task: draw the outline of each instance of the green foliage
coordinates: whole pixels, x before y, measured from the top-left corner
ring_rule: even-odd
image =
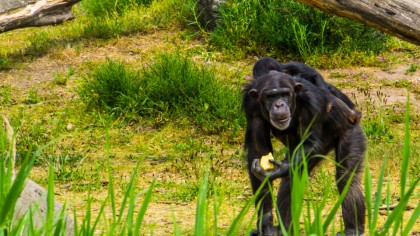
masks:
[[[0,105],[10,105],[12,102],[13,101],[11,97],[11,86],[9,85],[0,85]]]
[[[80,3],[82,8],[89,16],[96,17],[102,17],[118,15],[122,15],[128,10],[138,7],[142,5],[148,5],[154,0],[103,0],[99,1],[93,0],[85,0]]]
[[[387,104],[389,95],[384,94],[383,90],[379,90],[372,96],[372,91],[368,88],[358,88],[359,91],[364,93],[368,97],[365,99],[366,105],[366,109],[364,113],[363,125],[365,133],[370,141],[389,141],[394,139],[394,136],[391,131],[391,124],[393,120],[397,120],[401,119],[395,111],[391,109],[387,109]],[[377,99],[381,105],[376,106],[372,99]]]
[[[235,120],[240,119],[240,95],[238,91],[224,85],[216,78],[213,69],[197,65],[186,57],[176,54],[161,54],[156,57],[154,61],[140,72],[129,69],[124,63],[110,60],[89,73],[79,92],[82,99],[89,107],[99,108],[120,115],[126,113],[137,114],[144,117],[178,118],[187,117],[192,117],[197,125],[201,125],[206,129],[216,129],[229,127]]]
[[[88,0],[82,2],[80,7],[82,12],[86,12],[90,17],[85,24],[81,26],[80,35],[83,38],[98,38],[105,39],[114,38],[120,35],[126,35],[140,31],[165,27],[167,27],[177,22],[183,21],[185,15],[190,13],[184,9],[186,5],[182,4],[175,0],[158,1],[146,0],[112,0],[102,1]],[[116,6],[108,8],[108,5]]]
[[[27,49],[28,53],[37,56],[43,55],[50,49],[52,45],[49,34],[44,31],[40,31],[42,32],[37,32],[33,34],[28,38],[29,48]]]
[[[116,198],[112,170],[108,161],[108,194],[101,204],[99,211],[92,211],[93,200],[89,195],[87,199],[86,213],[78,223],[78,217],[74,218],[75,222],[74,235],[94,235],[98,230],[107,235],[141,235],[145,214],[151,201],[156,180],[152,181],[151,185],[142,192],[135,194],[135,183],[141,161],[139,161],[131,176],[128,184],[123,192],[121,204],[116,204]],[[20,219],[13,219],[14,208],[17,200],[32,167],[34,158],[27,156],[14,181],[12,181],[12,173],[13,169],[11,151],[12,147],[5,138],[6,134],[0,128],[0,227],[0,231],[8,235],[20,235],[24,226],[28,227],[28,235],[37,235],[41,233],[59,235],[65,234],[64,211],[58,217],[54,217],[54,176],[53,165],[49,166],[46,222],[40,229],[35,229],[31,222],[31,218],[26,216]],[[408,235],[415,224],[420,214],[420,206],[416,206],[411,215],[404,217],[408,202],[413,195],[420,181],[419,179],[408,180],[407,176],[410,153],[409,104],[406,104],[405,136],[402,150],[401,178],[407,181],[402,182],[399,202],[392,211],[388,210],[384,225],[378,225],[379,207],[383,204],[382,200],[385,183],[387,160],[383,163],[377,180],[372,180],[369,165],[365,166],[365,193],[367,209],[367,229],[370,235]],[[326,187],[320,199],[308,192],[309,180],[305,158],[300,171],[294,168],[292,172],[292,211],[292,221],[295,226],[292,232],[300,234],[310,234],[323,235],[331,232],[335,234],[334,218],[348,189],[350,182],[348,182],[342,194],[335,201],[331,195],[330,186]],[[195,231],[194,235],[212,235],[223,234],[217,227],[217,221],[219,216],[217,196],[209,194],[209,189],[211,185],[208,168],[203,174],[196,194],[197,198]],[[262,192],[260,188],[236,215],[225,235],[249,234],[254,225],[256,214],[248,221],[246,217],[256,203],[259,207],[256,196]],[[215,203],[213,217],[209,217],[209,196],[214,196]],[[136,203],[140,195],[144,195],[139,212],[135,213]],[[106,134],[106,155],[109,162],[109,138]],[[105,215],[105,207],[111,207],[112,215]],[[176,235],[182,235],[178,225],[174,224]],[[372,199],[372,188],[374,182],[377,186],[375,195]],[[324,212],[328,202],[331,206],[326,216]],[[388,187],[385,198],[389,199],[391,194]],[[303,221],[304,229],[299,227]],[[322,184],[329,185],[328,180]],[[271,188],[270,194],[275,198]],[[283,233],[288,230],[282,228]],[[385,204],[391,204],[388,200]],[[263,184],[268,184],[266,180]],[[209,222],[213,221],[213,225]]]
[[[376,52],[384,48],[387,36],[372,28],[346,19],[330,15],[311,8],[292,0],[265,0],[261,1],[253,0],[230,0],[221,10],[221,18],[215,30],[211,35],[211,42],[215,45],[233,52],[286,55],[297,52],[305,59],[309,59],[316,54],[323,54],[331,51],[347,54],[359,50]]]
[[[206,218],[207,195],[207,194],[209,182],[208,179],[209,175],[209,171],[206,171],[206,172],[203,179],[202,179],[198,196],[198,200],[196,210],[196,217],[194,235],[199,235],[203,233],[201,232],[205,232]]]
[[[415,64],[410,64],[406,71],[405,72],[406,75],[410,73],[415,73],[420,66],[419,66]]]
[[[39,102],[40,100],[40,98],[36,89],[33,88],[29,90],[29,93],[27,97],[24,102],[24,103],[29,104],[35,104]]]
[[[53,79],[53,83],[56,83],[54,84],[65,86],[70,78],[70,77],[74,75],[75,71],[76,70],[72,67],[70,67],[67,73],[57,72],[54,75]]]
[[[0,58],[0,69],[11,69],[12,67],[12,65],[10,64],[12,64],[6,56],[1,55]]]
[[[2,127],[0,130],[0,232],[6,235],[10,234],[15,235],[20,232],[25,224],[24,220],[17,219],[16,221],[13,220],[14,210],[18,199],[25,185],[25,181],[33,165],[33,159],[30,155],[26,156],[22,165],[15,177],[14,176],[14,166],[15,158],[13,155],[13,144],[12,140],[16,138],[10,130],[6,133]]]
[[[137,97],[139,93],[139,85],[136,81],[139,74],[131,70],[126,69],[126,65],[121,62],[113,61],[108,59],[106,63],[98,66],[96,69],[87,75],[92,79],[86,79],[81,90],[79,93],[83,101],[86,103],[87,107],[101,107],[110,111],[113,110],[119,110],[137,106],[138,101]]]

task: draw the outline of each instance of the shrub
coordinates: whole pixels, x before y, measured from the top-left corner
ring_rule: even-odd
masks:
[[[119,115],[134,113],[144,117],[154,117],[161,116],[173,118],[189,117],[197,124],[209,130],[227,128],[233,124],[241,117],[240,104],[240,92],[224,85],[216,78],[212,69],[199,66],[186,57],[176,54],[161,54],[147,67],[138,72],[128,69],[124,63],[110,60],[89,73],[79,92],[81,97],[89,107],[94,107],[104,109],[109,112],[113,112]]]
[[[86,103],[88,107],[101,107],[108,111],[126,109],[131,107],[135,109],[138,104],[136,97],[139,93],[139,86],[136,80],[139,76],[136,72],[126,69],[126,67],[123,63],[114,61],[108,59],[106,63],[100,65],[86,76],[94,79],[87,79],[83,85],[81,91],[79,91],[80,96]]]
[[[376,52],[384,48],[387,40],[387,36],[372,28],[340,17],[332,16],[315,9],[310,8],[293,0],[264,0],[260,1],[254,0],[229,0],[225,6],[221,8],[221,18],[211,36],[211,42],[216,46],[236,52],[249,53],[268,53],[281,55],[285,55],[297,52],[305,59],[316,53],[325,53],[331,51],[337,51],[347,53],[357,50],[371,50]]]

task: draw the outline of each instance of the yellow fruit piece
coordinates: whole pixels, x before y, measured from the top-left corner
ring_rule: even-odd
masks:
[[[274,164],[273,164],[270,162],[269,161],[270,159],[274,160],[274,159],[271,152],[266,155],[261,157],[260,162],[260,166],[265,170],[270,170],[274,169]]]

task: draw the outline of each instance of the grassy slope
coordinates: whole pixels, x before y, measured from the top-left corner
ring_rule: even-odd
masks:
[[[176,121],[162,121],[157,118],[126,122],[118,119],[110,121],[102,114],[85,111],[83,105],[78,99],[76,91],[84,72],[90,68],[90,63],[103,62],[106,57],[127,61],[134,68],[146,65],[156,52],[180,50],[191,55],[197,63],[212,62],[219,76],[228,84],[244,83],[250,72],[254,57],[239,61],[226,61],[222,53],[209,51],[204,41],[188,39],[186,32],[177,28],[166,29],[120,37],[106,41],[86,40],[60,48],[50,48],[45,54],[15,65],[12,69],[0,71],[0,88],[2,103],[1,113],[11,118],[13,125],[19,129],[18,145],[23,150],[34,143],[40,148],[53,140],[40,157],[39,165],[32,171],[32,178],[43,185],[47,183],[48,169],[45,164],[53,161],[57,177],[56,190],[58,200],[69,202],[70,207],[75,209],[79,218],[84,214],[85,202],[89,188],[93,194],[93,209],[97,211],[101,200],[105,197],[108,183],[106,164],[105,139],[106,127],[109,126],[110,142],[109,154],[115,179],[117,196],[121,197],[137,162],[141,162],[135,190],[145,190],[155,177],[157,181],[152,202],[149,207],[144,230],[160,235],[173,232],[172,211],[176,217],[183,232],[193,234],[195,203],[198,192],[198,182],[207,165],[213,168],[214,187],[221,203],[218,226],[223,233],[251,194],[242,151],[243,127],[236,133],[229,132],[210,135],[204,133],[184,120]],[[404,76],[405,69],[410,64],[420,62],[405,52],[395,52],[383,55],[390,58],[383,66],[383,70],[400,71],[386,77],[380,68],[372,69],[345,68],[323,72],[328,81],[339,86],[349,93],[354,92],[366,119],[383,110],[390,109],[394,121],[390,126],[393,139],[389,141],[370,141],[368,155],[375,180],[384,156],[389,157],[388,168],[392,203],[396,203],[399,191],[399,167],[403,134],[403,112],[406,90],[410,90],[412,118],[412,153],[410,179],[419,178],[419,162],[420,134],[418,121],[420,116],[419,95],[419,71]],[[0,35],[0,48],[14,52],[28,49],[27,36],[38,29],[23,29]],[[317,169],[312,181],[313,197],[321,196],[330,182],[333,187],[333,175],[331,162]],[[385,91],[391,96],[382,106],[377,98],[384,99],[375,91]],[[414,206],[420,199],[418,190],[409,205]],[[69,75],[66,84],[57,84],[59,77]],[[411,83],[393,82],[393,79],[412,79]],[[420,221],[413,229],[420,232]],[[74,68],[75,73],[69,73],[70,68]]]

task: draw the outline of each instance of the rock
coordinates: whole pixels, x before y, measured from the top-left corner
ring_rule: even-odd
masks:
[[[17,201],[14,213],[14,218],[19,219],[24,216],[27,211],[32,207],[32,221],[36,229],[45,224],[46,219],[47,205],[47,190],[42,187],[33,181],[27,178],[25,186],[18,200]],[[65,212],[66,226],[66,235],[70,236],[74,235],[74,222],[72,217],[69,217]],[[58,219],[61,214],[64,205],[56,201],[54,203],[54,222]]]

